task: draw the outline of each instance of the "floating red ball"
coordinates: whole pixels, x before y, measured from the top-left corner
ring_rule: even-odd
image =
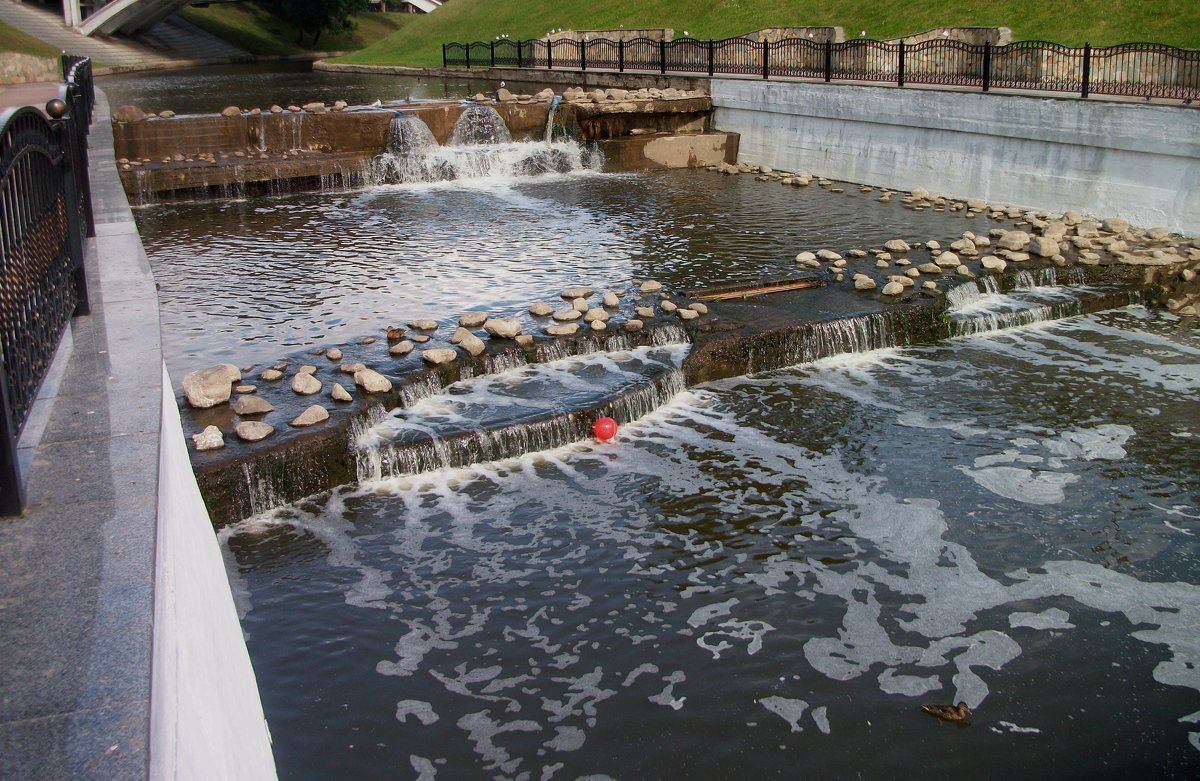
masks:
[[[617,432],[617,423],[612,417],[601,417],[595,423],[593,427],[593,433],[598,440],[603,441],[607,441],[613,438]]]

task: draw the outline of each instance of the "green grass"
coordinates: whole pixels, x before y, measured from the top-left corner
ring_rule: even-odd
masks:
[[[552,28],[591,29],[671,27],[677,37],[727,38],[771,26],[841,25],[849,38],[864,30],[869,38],[882,39],[910,35],[940,26],[1005,26],[1011,28],[1015,40],[1048,40],[1068,45],[1106,45],[1135,41],[1150,41],[1191,48],[1200,47],[1200,3],[1195,0],[1063,0],[1053,3],[1042,0],[889,0],[718,0],[714,3],[697,0],[531,0],[504,3],[495,0],[451,0],[434,13],[417,17],[400,31],[337,61],[364,64],[441,65],[441,43],[490,40],[504,33],[515,39],[541,38]]]
[[[61,53],[59,49],[27,34],[0,21],[0,51],[8,51],[42,57],[58,58]]]
[[[353,15],[355,30],[349,33],[334,34],[327,31],[322,33],[315,49],[309,46],[312,33],[305,33],[303,45],[297,45],[297,29],[250,2],[235,3],[215,3],[205,8],[189,7],[180,12],[183,17],[194,24],[256,55],[265,56],[279,56],[309,53],[316,51],[355,51],[401,30],[416,16],[402,13],[362,13]]]

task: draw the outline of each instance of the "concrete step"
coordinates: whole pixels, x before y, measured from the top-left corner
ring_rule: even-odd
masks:
[[[217,37],[179,16],[174,15],[137,38],[140,42],[173,57],[192,60],[241,60],[251,58],[249,52]]]

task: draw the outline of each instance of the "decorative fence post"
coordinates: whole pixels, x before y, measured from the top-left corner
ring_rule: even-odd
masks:
[[[992,48],[990,42],[985,41],[984,47],[982,69],[982,92],[988,92],[990,87],[991,55]]]
[[[831,81],[832,71],[832,40],[827,39],[825,43],[825,56],[824,79],[827,83]]]
[[[489,53],[490,57],[489,62],[490,67],[495,68],[495,40],[494,40],[489,43]]]
[[[80,121],[65,102],[56,99],[47,103],[46,110],[49,117],[52,131],[61,154],[60,172],[63,179],[63,199],[65,203],[68,255],[73,266],[72,276],[77,299],[73,317],[90,314],[84,262],[83,236],[87,233],[81,217],[79,203],[80,193],[75,165],[78,159],[75,147],[79,142],[74,124]]]
[[[900,39],[898,51],[898,79],[897,84],[900,88],[904,86],[905,52],[906,49],[904,40]]]
[[[25,498],[24,487],[20,475],[17,448],[17,430],[8,402],[9,394],[3,357],[0,354],[0,516],[16,516],[22,514]]]
[[[666,43],[665,39],[660,39],[660,73],[665,74],[667,69],[666,66]]]
[[[586,56],[586,39],[577,42],[579,50],[580,62],[581,71],[586,71],[587,67]]]
[[[708,76],[712,77],[714,74],[714,43],[712,38],[708,39],[707,56],[707,70]]]
[[[1085,42],[1083,54],[1082,74],[1081,97],[1085,99],[1089,97],[1090,83],[1090,67],[1091,51],[1090,42]]]
[[[447,44],[443,43],[442,46],[442,58],[443,68],[447,68]]]
[[[762,77],[764,80],[769,78],[769,42],[764,38],[763,42],[762,59]]]
[[[522,47],[523,43],[519,38],[517,41],[517,68],[523,68]]]
[[[625,66],[625,49],[624,45],[625,43],[624,39],[618,39],[618,66],[619,72],[624,72]]]
[[[553,41],[548,40],[546,44],[546,48],[547,54],[546,58],[547,60],[547,69],[552,71],[553,65]]]
[[[467,43],[465,46],[465,52],[466,56],[465,58],[466,64],[466,68],[469,69],[471,68],[471,44]]]

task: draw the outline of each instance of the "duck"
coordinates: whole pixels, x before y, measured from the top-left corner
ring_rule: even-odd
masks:
[[[389,341],[397,341],[403,339],[406,334],[406,329],[398,326],[388,326],[386,330],[386,336]]]
[[[921,707],[923,711],[939,719],[947,721],[962,721],[972,713],[971,709],[967,706],[965,702],[960,702],[956,705],[934,704],[923,704]]]

